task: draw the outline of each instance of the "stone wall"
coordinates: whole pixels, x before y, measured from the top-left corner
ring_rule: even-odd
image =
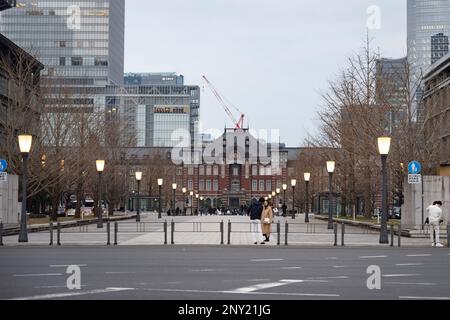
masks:
[[[443,210],[444,222],[445,224],[449,223],[450,211],[450,177],[434,176],[422,176],[423,182],[422,184],[408,184],[407,178],[405,179],[404,186],[404,204],[402,207],[402,226],[409,228],[416,226],[417,229],[427,217],[426,208],[435,201],[443,201]],[[423,195],[423,206],[422,203],[422,193]]]
[[[18,200],[18,195],[19,189],[18,180],[19,182],[18,176],[8,175],[7,182],[0,182],[0,221],[6,224],[18,224],[18,215],[20,211]]]

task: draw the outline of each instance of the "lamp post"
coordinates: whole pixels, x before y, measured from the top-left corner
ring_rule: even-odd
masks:
[[[382,162],[382,213],[380,235],[380,244],[385,244],[389,243],[387,229],[387,217],[388,213],[387,192],[387,158],[389,153],[391,142],[391,137],[379,137],[378,140],[378,147]]]
[[[194,192],[192,191],[190,191],[190,214],[192,217],[193,213],[193,198]]]
[[[138,171],[135,174],[136,179],[137,183],[137,209],[136,222],[140,222],[140,211],[141,207],[140,200],[140,185],[142,178],[142,172]]]
[[[183,197],[183,214],[186,208],[186,196],[187,190],[184,186],[182,189]]]
[[[199,194],[197,194],[195,195],[196,199],[196,205],[197,203],[196,208],[197,214],[198,216],[199,208],[199,196],[200,198]]]
[[[285,208],[286,205],[286,193],[288,186],[287,184],[283,184],[282,186],[283,192],[283,204]],[[283,214],[284,216],[284,212],[283,210]]]
[[[177,184],[175,183],[172,184],[173,196],[173,203],[172,214],[175,215],[176,200],[176,196]]]
[[[203,213],[204,206],[204,202],[202,201],[204,201],[204,197],[202,196],[200,196],[200,203],[201,205],[200,206]]]
[[[163,179],[159,178],[157,181],[159,189],[159,206],[158,219],[161,219],[162,217],[162,191]]]
[[[293,207],[292,219],[295,219],[295,189],[297,182],[296,178],[291,180],[292,192],[292,209]]]
[[[305,187],[305,223],[309,223],[309,183],[311,175],[308,171],[307,173],[304,173]]]
[[[24,243],[28,242],[27,221],[26,209],[27,199],[27,179],[28,174],[27,170],[29,153],[31,149],[32,141],[32,135],[19,135],[18,138],[19,147],[23,161],[22,172],[22,198],[21,215],[20,228],[19,239],[19,243]]]
[[[98,213],[98,221],[97,228],[103,228],[103,215],[101,203],[102,199],[102,174],[104,170],[105,164],[105,160],[96,160],[96,167],[98,174],[98,203],[97,207]]]
[[[333,229],[333,218],[332,213],[333,215],[332,195],[332,179],[335,168],[335,161],[327,161],[327,170],[329,174],[329,196],[328,215],[328,229],[331,230]]]

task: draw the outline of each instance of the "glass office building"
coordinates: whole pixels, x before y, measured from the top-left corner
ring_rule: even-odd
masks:
[[[124,32],[125,4],[124,0],[80,0],[76,1],[68,0],[19,0],[16,7],[0,14],[0,32],[31,54],[44,64],[45,68],[42,72],[42,76],[51,86],[53,82],[59,85],[70,86],[104,86],[110,84],[121,85],[123,81],[124,57]]]
[[[432,48],[432,40],[441,39],[445,42],[445,37],[450,36],[450,0],[407,0],[407,25],[408,61],[412,69],[412,92],[416,97],[418,102],[417,109],[417,115],[418,121],[423,120],[423,110],[420,101],[422,96],[421,79],[434,60],[433,56],[442,54],[445,50],[436,50],[436,47]]]

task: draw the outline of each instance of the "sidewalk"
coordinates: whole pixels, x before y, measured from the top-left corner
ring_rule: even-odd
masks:
[[[134,220],[118,222],[118,245],[125,246],[154,245],[164,245],[166,236],[167,245],[171,245],[173,236],[174,245],[221,245],[222,235],[224,245],[228,245],[228,239],[230,235],[230,245],[243,246],[254,246],[250,229],[250,221],[248,216],[180,216],[172,217],[163,215],[162,219],[158,219],[155,213],[142,215],[141,223],[137,224]],[[275,217],[270,242],[264,246],[277,246],[279,237],[280,246],[286,246],[286,222],[288,225],[288,234],[287,241],[289,246],[310,246],[333,247],[335,239],[334,230],[328,230],[326,222],[310,217],[310,224],[304,224],[304,215],[298,215],[295,220],[290,217]],[[99,229],[94,225],[65,229],[61,230],[61,245],[106,245],[107,239],[107,226],[104,222],[104,229]],[[375,230],[370,231],[352,226],[346,226],[344,242],[346,247],[389,247],[389,245],[379,245],[379,231]],[[49,245],[50,238],[49,231],[29,234],[29,243],[24,245]],[[431,239],[412,238],[401,237],[401,245],[407,247],[431,247]],[[4,237],[4,245],[18,245],[16,236]],[[114,223],[110,223],[110,244],[114,245]],[[338,225],[337,244],[341,246],[341,229]],[[394,237],[394,247],[398,242],[398,236]],[[55,229],[54,230],[54,246],[57,242]],[[167,232],[165,236],[164,222],[167,222]],[[280,234],[276,233],[279,222]],[[221,224],[223,220],[223,233],[221,233]],[[174,229],[172,234],[172,220],[174,224]],[[231,232],[229,233],[229,221],[231,225]]]

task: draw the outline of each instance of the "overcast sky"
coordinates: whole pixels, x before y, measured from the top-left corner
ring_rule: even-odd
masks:
[[[406,0],[348,0],[342,1],[328,0],[126,0],[125,72],[174,72],[184,75],[186,84],[198,85],[202,88],[201,99],[201,118],[204,129],[214,128],[223,129],[225,122],[232,127],[231,122],[202,79],[204,73],[222,94],[245,113],[252,129],[280,129],[281,139],[290,146],[300,146],[308,132],[314,132],[317,124],[315,111],[323,104],[319,93],[326,91],[328,80],[333,79],[340,69],[344,68],[346,57],[359,50],[363,44],[368,19],[367,8],[373,4],[381,8],[381,29],[369,31],[374,44],[385,57],[399,58],[406,55]]]

